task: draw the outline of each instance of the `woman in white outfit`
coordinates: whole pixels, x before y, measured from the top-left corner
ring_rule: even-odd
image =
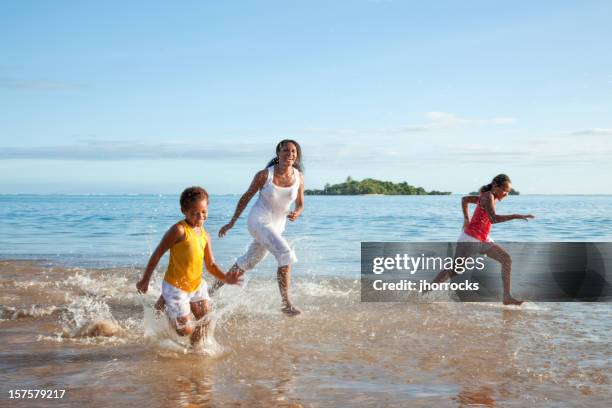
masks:
[[[231,221],[220,229],[218,237],[223,237],[231,229],[255,194],[259,191],[259,195],[255,205],[251,208],[248,218],[248,229],[253,239],[246,253],[237,259],[229,272],[237,271],[241,274],[255,267],[270,251],[278,262],[277,278],[282,299],[282,311],[289,315],[296,315],[302,312],[293,306],[289,298],[288,291],[290,280],[291,265],[297,261],[296,255],[282,235],[285,228],[286,220],[295,221],[301,214],[303,210],[304,192],[304,184],[301,160],[302,156],[299,144],[292,140],[283,140],[276,146],[276,157],[268,164],[267,168],[257,172],[248,190],[243,194],[238,203]],[[222,283],[217,281],[215,288],[221,287]],[[290,209],[292,202],[296,202],[293,211]]]

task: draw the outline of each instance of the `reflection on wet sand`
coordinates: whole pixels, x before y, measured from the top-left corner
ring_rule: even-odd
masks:
[[[471,407],[475,406],[492,407],[496,407],[495,401],[492,397],[493,393],[493,390],[487,387],[478,387],[474,389],[465,389],[457,395],[456,399],[459,403],[459,407]]]
[[[0,368],[6,389],[25,387],[67,389],[64,405],[117,406],[146,403],[152,407],[274,406],[291,407],[366,406],[417,407],[572,405],[597,408],[611,399],[609,333],[612,329],[611,309],[606,304],[544,304],[511,309],[495,303],[410,303],[368,304],[359,302],[359,285],[356,281],[339,279],[295,281],[295,296],[306,313],[292,320],[280,314],[276,290],[270,281],[251,279],[244,288],[223,288],[215,298],[215,336],[205,347],[209,353],[197,354],[168,333],[164,318],[155,318],[151,308],[160,289],[153,284],[150,297],[138,297],[125,282],[133,281],[140,271],[116,269],[102,270],[45,269],[29,263],[3,263],[0,277],[2,313],[0,324]],[[103,331],[78,334],[102,318],[115,323],[119,329],[107,337]],[[95,282],[99,289],[94,293],[89,285]]]

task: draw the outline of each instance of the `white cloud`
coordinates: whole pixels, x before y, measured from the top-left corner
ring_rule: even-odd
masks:
[[[159,142],[155,143],[136,141],[99,141],[91,140],[69,145],[18,147],[0,147],[0,160],[28,159],[33,160],[73,160],[98,161],[149,160],[180,159],[193,160],[228,160],[272,156],[273,149],[267,146],[243,144],[224,144],[212,145],[208,142],[204,143],[182,142]]]
[[[441,150],[441,155],[449,160],[460,162],[491,162],[510,163],[525,166],[535,167],[551,165],[572,166],[580,166],[605,165],[612,161],[612,148],[602,140],[591,140],[587,143],[582,139],[571,139],[548,136],[544,137],[527,138],[510,142],[499,142],[495,144],[482,143],[473,145],[465,145],[447,146]]]
[[[430,128],[441,127],[455,127],[471,125],[475,126],[490,125],[490,124],[494,125],[511,124],[515,122],[516,118],[506,117],[497,117],[481,119],[470,119],[461,117],[452,113],[440,112],[428,112],[424,115],[431,121]]]
[[[593,129],[588,129],[570,132],[569,134],[572,135],[583,135],[588,136],[586,135],[598,136],[603,135],[607,136],[608,135],[612,135],[612,128],[591,128]]]
[[[444,129],[471,126],[502,125],[513,124],[517,119],[510,117],[499,117],[475,119],[464,118],[451,113],[434,111],[423,114],[428,121],[421,124],[408,124],[395,127],[391,127],[368,129],[314,128],[303,129],[301,132],[311,133],[341,135],[371,135],[398,134],[422,132],[439,129]]]
[[[388,165],[401,167],[418,163],[423,164],[442,163],[449,165],[470,163],[495,162],[537,167],[544,165],[585,166],[612,163],[612,148],[605,138],[596,136],[568,137],[568,133],[544,137],[523,137],[510,140],[498,139],[483,142],[475,139],[472,144],[453,139],[429,137],[427,142],[417,142],[389,135],[394,129],[384,129],[388,137],[367,138],[362,140],[354,137],[329,138],[326,142],[304,141],[302,145],[306,165],[344,166],[362,162],[363,167],[371,166],[384,167]],[[272,158],[274,145],[258,143],[231,143],[204,141],[165,142],[81,140],[68,145],[17,147],[0,147],[0,160],[47,160],[90,161],[171,160],[179,159],[192,160],[260,162]],[[436,113],[432,118],[443,123],[456,119],[445,114]],[[604,134],[600,128],[596,135]]]
[[[350,144],[334,144],[305,146],[304,151],[308,152],[308,161],[317,161],[338,163],[365,163],[370,166],[380,166],[429,165],[437,163],[445,165],[488,163],[498,163],[502,165],[517,165],[529,167],[554,166],[583,166],[606,165],[612,162],[612,147],[600,139],[587,143],[582,139],[569,140],[556,137],[525,137],[511,141],[495,140],[490,142],[464,143],[450,143],[437,139],[430,138],[427,143],[411,143],[405,140],[386,143],[351,142]]]

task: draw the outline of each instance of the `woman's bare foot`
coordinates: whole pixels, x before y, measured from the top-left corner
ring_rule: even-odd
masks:
[[[289,304],[286,304],[281,310],[281,311],[289,316],[296,316],[302,313],[299,309],[295,308],[293,305]]]
[[[224,287],[224,282],[223,282],[219,280],[215,280],[213,284],[208,288],[208,293],[211,298],[223,285]]]
[[[523,301],[517,300],[515,299],[511,296],[506,296],[505,298],[504,296],[503,303],[505,305],[520,305],[525,302]]]

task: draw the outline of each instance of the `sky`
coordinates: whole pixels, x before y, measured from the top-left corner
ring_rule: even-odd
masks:
[[[502,172],[511,176],[515,188],[526,194],[612,194],[612,54],[610,50],[612,1],[472,1],[314,0],[310,1],[107,1],[103,2],[57,1],[0,2],[0,194],[33,193],[175,193],[190,185],[202,185],[212,194],[240,193],[273,156],[276,143],[285,137],[297,140],[303,148],[306,188],[322,188],[323,184],[370,177],[456,193],[469,193]]]

